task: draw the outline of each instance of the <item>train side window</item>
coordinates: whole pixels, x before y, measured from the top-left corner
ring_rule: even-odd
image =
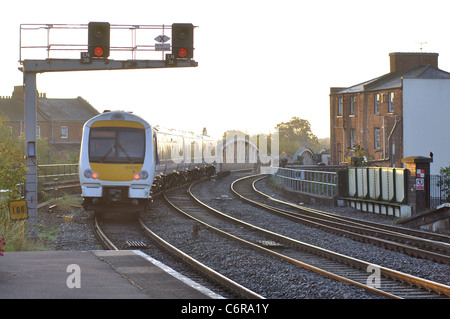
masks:
[[[167,145],[166,141],[167,137],[165,134],[159,133],[157,138],[158,140],[158,148],[159,160],[161,161],[165,161],[167,158],[167,151],[166,149]]]
[[[155,164],[158,165],[160,164],[159,157],[157,137],[156,135],[157,135],[155,131],[153,134],[153,152],[155,160]]]

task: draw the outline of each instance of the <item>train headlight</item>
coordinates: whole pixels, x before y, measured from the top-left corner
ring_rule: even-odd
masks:
[[[87,178],[91,178],[96,179],[98,178],[98,173],[94,172],[90,169],[86,169],[84,172],[84,176]]]
[[[149,176],[147,171],[144,170],[140,172],[139,173],[134,175],[134,179],[137,180],[143,179],[147,179],[148,177]]]

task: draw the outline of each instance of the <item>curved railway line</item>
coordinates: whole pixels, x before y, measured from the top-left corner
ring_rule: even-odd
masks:
[[[258,227],[226,215],[203,203],[191,194],[190,187],[187,193],[181,189],[165,194],[166,200],[180,212],[209,228],[214,230],[225,236],[236,240],[259,251],[280,258],[296,265],[335,279],[351,284],[390,298],[429,298],[450,297],[450,287],[369,263],[308,244],[293,239]],[[380,276],[380,283],[368,282],[370,268],[379,272]]]
[[[232,191],[243,200],[266,210],[302,224],[319,228],[325,231],[349,237],[356,240],[373,244],[396,251],[403,252],[410,256],[429,259],[441,263],[450,264],[450,237],[443,235],[366,221],[359,220],[309,208],[274,198],[258,190],[254,184],[267,176],[254,175],[244,177],[237,180],[231,185]]]
[[[302,242],[261,228],[226,215],[203,203],[191,193],[191,185],[172,190],[164,193],[165,200],[177,211],[190,218],[203,227],[213,230],[256,251],[284,260],[294,265],[349,284],[364,288],[368,291],[390,298],[450,298],[450,287],[445,285],[426,280],[340,254]],[[161,238],[140,220],[140,226],[151,238],[186,262],[197,269],[203,268],[202,273],[208,273],[208,277],[212,277],[217,281],[247,298],[262,298],[260,295],[236,283],[208,267],[206,267]],[[255,181],[263,177],[260,175],[238,180],[232,187],[233,191],[239,193],[239,197],[256,205],[255,195],[278,204],[282,204],[269,196],[255,190],[249,191],[249,182],[254,188]],[[108,237],[96,221],[96,228],[101,236]],[[445,251],[446,243],[437,245],[437,251]],[[269,209],[268,204],[259,202],[260,208]],[[112,241],[109,249],[119,249]],[[369,225],[364,228],[372,229],[373,225]],[[333,215],[328,213],[324,215]],[[276,210],[280,210],[279,206]]]

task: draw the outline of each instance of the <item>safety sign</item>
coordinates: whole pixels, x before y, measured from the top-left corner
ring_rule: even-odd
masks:
[[[424,190],[424,178],[416,178],[416,190]]]

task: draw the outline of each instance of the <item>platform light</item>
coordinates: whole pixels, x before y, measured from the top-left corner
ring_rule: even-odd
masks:
[[[193,31],[194,27],[193,24],[185,23],[173,23],[172,26],[172,54],[175,55],[175,58],[192,59],[193,57],[193,52],[194,48],[193,41]]]
[[[90,57],[97,58],[108,58],[110,53],[110,24],[107,22],[90,22],[88,25],[88,50]]]

